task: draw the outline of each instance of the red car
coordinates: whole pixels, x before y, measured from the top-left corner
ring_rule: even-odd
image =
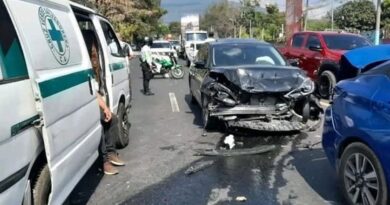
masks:
[[[339,65],[339,61],[343,53],[349,50],[365,46],[369,46],[372,44],[366,39],[359,35],[347,33],[325,32],[300,32],[294,34],[287,42],[287,46],[280,49],[283,55],[288,59],[297,59],[300,67],[306,71],[308,76],[315,80],[317,84],[319,94],[324,98],[329,98],[332,91],[338,79]]]

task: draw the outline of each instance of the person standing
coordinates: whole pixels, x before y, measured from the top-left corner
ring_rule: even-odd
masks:
[[[126,164],[119,157],[115,147],[115,139],[119,134],[119,123],[118,119],[115,114],[113,114],[107,105],[105,100],[106,94],[103,84],[101,68],[100,63],[100,55],[98,43],[97,39],[95,35],[92,31],[83,31],[83,36],[86,42],[87,48],[91,61],[94,74],[94,79],[93,85],[96,95],[98,103],[101,113],[101,123],[103,127],[103,133],[100,145],[100,151],[102,155],[103,159],[103,170],[106,175],[114,175],[119,173],[118,169],[113,166],[123,166]]]
[[[143,74],[143,91],[144,95],[150,96],[155,94],[151,92],[149,84],[151,79],[153,78],[152,65],[152,55],[150,47],[153,43],[153,39],[151,38],[145,38],[143,43],[144,43],[143,47],[141,49],[141,66]]]

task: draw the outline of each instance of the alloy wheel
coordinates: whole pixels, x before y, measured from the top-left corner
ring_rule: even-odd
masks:
[[[379,187],[379,181],[377,171],[370,160],[364,155],[360,153],[353,153],[348,159],[346,165],[343,175],[345,182],[345,188],[347,191],[349,197],[354,204],[359,205],[375,205],[378,200],[379,194],[381,191]]]

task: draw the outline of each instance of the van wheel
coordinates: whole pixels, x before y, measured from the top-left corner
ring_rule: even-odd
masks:
[[[208,106],[209,102],[205,95],[204,97],[203,95],[202,100],[202,111],[203,125],[205,130],[211,130],[216,128],[216,121],[215,117],[210,116],[210,111],[209,113]]]
[[[328,70],[324,71],[323,71],[319,77],[319,86],[318,90],[321,97],[321,98],[325,99],[329,99],[337,82],[334,73]]]
[[[51,181],[49,168],[47,163],[41,171],[38,176],[37,180],[33,189],[33,197],[34,205],[46,205],[48,204],[49,198],[51,191]]]
[[[371,149],[364,144],[356,142],[349,145],[342,154],[340,162],[340,166],[338,170],[338,174],[341,181],[341,185],[342,191],[349,204],[354,205],[362,204],[372,205],[387,204],[388,196],[385,174],[379,160]]]
[[[118,118],[119,134],[117,142],[117,147],[119,148],[123,148],[127,146],[129,142],[129,129],[128,116],[125,108],[124,103],[120,103],[118,107]]]

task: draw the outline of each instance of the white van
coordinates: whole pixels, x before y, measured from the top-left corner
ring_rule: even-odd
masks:
[[[100,122],[100,113],[92,82],[94,74],[83,36],[73,11],[78,5],[70,5],[68,0],[45,1],[39,0],[0,0],[0,134],[0,204],[30,204],[34,201],[34,205],[53,204],[62,204],[74,187],[98,157],[98,147],[101,139],[102,129]],[[121,55],[121,48],[117,47],[117,52],[113,51],[114,47],[108,48],[109,39],[118,42],[107,20],[96,15],[91,18],[95,26],[96,32],[99,37],[103,54],[102,62],[105,72],[106,89],[109,95],[107,100],[113,112],[120,113],[129,105],[129,85],[127,77],[128,67],[123,64],[125,57]],[[94,11],[89,11],[91,16]]]

